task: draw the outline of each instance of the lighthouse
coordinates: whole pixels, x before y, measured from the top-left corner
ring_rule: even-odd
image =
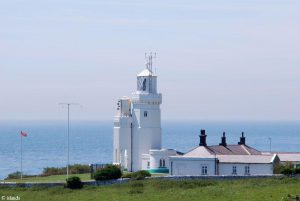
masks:
[[[127,97],[124,97],[119,100],[117,104],[117,114],[114,119],[114,163],[119,164],[125,169],[129,171],[135,171],[143,169],[142,166],[142,159],[148,154],[150,150],[157,150],[161,149],[161,113],[160,106],[162,103],[162,94],[157,91],[157,76],[153,74],[152,65],[153,57],[151,53],[147,58],[146,67],[142,72],[137,75],[137,90],[133,93],[131,98]]]
[[[161,109],[162,99],[162,94],[158,92],[157,85],[157,77],[153,72],[152,68],[153,56],[151,54],[146,57],[146,68],[137,75],[137,88],[130,98],[125,96],[120,99],[117,104],[117,114],[114,118],[113,141],[113,158],[114,164],[120,165],[122,169],[130,171],[147,170],[152,173],[168,173],[170,168],[169,157],[178,155],[178,152],[172,149],[162,149]]]

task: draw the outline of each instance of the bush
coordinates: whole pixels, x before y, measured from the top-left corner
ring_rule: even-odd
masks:
[[[5,180],[14,179],[20,179],[21,177],[21,172],[17,171],[17,172],[12,173],[8,175],[5,179]],[[25,178],[35,177],[38,175],[24,175],[23,173],[22,177]]]
[[[292,175],[294,171],[293,172],[293,168],[287,167],[283,167],[281,170],[281,174],[288,175]]]
[[[74,164],[74,165],[69,166],[70,175],[71,174],[77,174],[90,173],[91,171],[90,167],[89,166],[89,165]]]
[[[80,189],[84,186],[83,185],[80,178],[78,177],[71,177],[67,179],[66,180],[66,187],[72,189]]]
[[[298,167],[294,169],[294,174],[300,174],[300,167]]]
[[[124,174],[123,173],[122,178],[132,178],[133,173],[129,172],[128,172]]]
[[[67,168],[65,167],[46,167],[48,168],[44,168],[42,175],[43,176],[57,175],[61,175],[66,174],[67,170]],[[90,173],[90,169],[89,165],[85,165],[75,164],[69,166],[69,173],[72,174],[77,174]]]
[[[120,167],[115,165],[107,165],[107,166],[99,170],[98,169],[94,175],[94,179],[97,181],[104,180],[108,180],[117,179],[121,178],[122,174]]]
[[[7,176],[7,178],[5,178],[6,180],[9,179],[19,179],[21,176],[21,172],[17,171],[17,172],[12,173]]]
[[[148,171],[144,170],[140,170],[142,171],[138,171],[133,173],[132,174],[131,178],[137,180],[142,180],[146,178],[147,177],[151,177],[151,175]]]

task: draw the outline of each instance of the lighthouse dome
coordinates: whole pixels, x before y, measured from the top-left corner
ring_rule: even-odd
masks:
[[[144,69],[144,70],[136,76],[141,77],[155,76],[153,72],[148,69]]]

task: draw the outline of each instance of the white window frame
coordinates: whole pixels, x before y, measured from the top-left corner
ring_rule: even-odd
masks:
[[[207,165],[202,165],[201,170],[201,175],[208,175],[208,169]]]
[[[233,175],[237,175],[237,168],[234,164],[234,166],[232,166],[232,173]]]
[[[245,167],[245,175],[250,175],[250,166],[248,165],[246,166]]]
[[[165,163],[166,165],[165,160],[166,159],[161,158],[159,164],[159,168],[163,168],[166,167]]]

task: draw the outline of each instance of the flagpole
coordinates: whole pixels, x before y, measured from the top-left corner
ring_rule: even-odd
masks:
[[[22,134],[20,134],[21,142],[21,181],[23,177],[23,170],[22,157],[23,146],[22,139]]]

